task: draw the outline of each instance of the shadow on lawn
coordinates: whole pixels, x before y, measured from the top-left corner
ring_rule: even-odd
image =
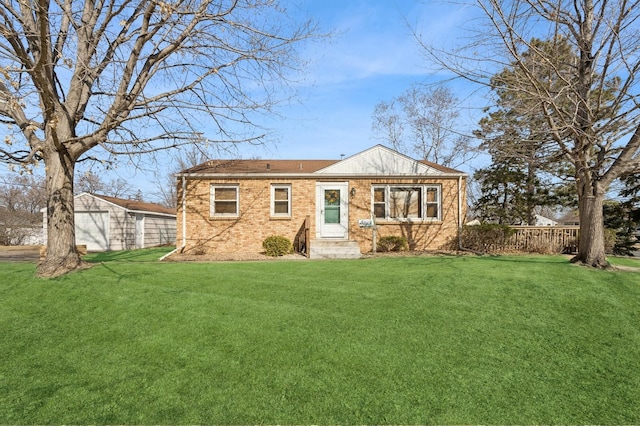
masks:
[[[565,263],[570,264],[570,259],[574,256],[568,255],[520,255],[490,255],[491,259],[496,261],[512,263],[533,263],[537,264],[544,263]]]
[[[120,251],[114,251],[95,253],[91,253],[84,256],[84,260],[90,263],[119,262],[157,262],[160,258],[174,249],[174,247],[157,247],[155,248]]]

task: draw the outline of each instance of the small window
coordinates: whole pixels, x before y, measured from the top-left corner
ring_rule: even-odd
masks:
[[[210,212],[211,216],[238,216],[239,208],[239,188],[236,186],[221,186],[211,185],[211,201]]]
[[[291,217],[291,185],[271,185],[271,216],[278,217]]]
[[[386,218],[386,193],[385,188],[374,188],[374,195],[373,204],[374,216],[377,218]]]
[[[426,187],[426,218],[431,219],[439,219],[440,215],[440,203],[439,194],[440,192],[438,187]]]

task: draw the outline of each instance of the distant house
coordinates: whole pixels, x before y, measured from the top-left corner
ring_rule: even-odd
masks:
[[[558,226],[559,223],[555,220],[549,218],[538,214],[536,214],[535,217],[535,226]]]
[[[0,206],[0,245],[41,245],[43,240],[42,227],[35,219],[39,217],[22,211],[9,211],[7,208]]]
[[[176,218],[175,209],[170,209],[157,204],[87,193],[83,193],[75,196],[75,221],[76,245],[86,245],[88,251],[99,251],[120,250],[152,247],[175,243],[176,233]],[[45,238],[47,234],[47,222],[46,209],[43,209],[43,226]]]
[[[573,210],[575,211],[570,211],[565,214],[560,218],[558,219],[558,223],[562,226],[579,226],[580,223],[579,214],[577,210]]]
[[[373,248],[373,225],[375,225],[377,241],[384,236],[401,236],[406,238],[411,249],[418,250],[455,249],[466,212],[466,174],[434,163],[412,159],[380,144],[343,160],[213,160],[178,173],[177,246],[184,253],[202,253],[261,252],[263,239],[273,235],[282,235],[294,242],[298,250],[314,258],[357,257]]]

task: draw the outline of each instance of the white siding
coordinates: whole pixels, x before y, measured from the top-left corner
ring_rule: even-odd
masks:
[[[175,244],[176,228],[176,221],[175,217],[156,214],[144,211],[135,212],[92,195],[84,193],[75,197],[76,225],[77,244],[86,244],[89,251],[112,250],[126,250],[136,248],[136,214],[144,214],[144,247],[151,247],[168,244]],[[43,224],[44,234],[46,239],[47,220],[46,209],[43,213]],[[97,229],[86,228],[93,222]],[[78,230],[78,221],[82,226]]]
[[[419,175],[423,176],[442,175],[442,172],[392,150],[378,145],[316,172],[318,174],[340,174],[390,176],[400,176],[404,175],[411,176]]]
[[[170,244],[175,244],[176,238],[176,219],[172,217],[156,216],[152,214],[147,214],[144,221],[144,247],[152,247]]]

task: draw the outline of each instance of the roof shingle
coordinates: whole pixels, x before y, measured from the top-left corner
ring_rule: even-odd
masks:
[[[129,210],[138,211],[143,211],[148,212],[175,215],[177,210],[169,208],[163,206],[159,204],[144,202],[143,201],[131,200],[114,197],[98,194],[90,194],[103,200],[119,206]]]

